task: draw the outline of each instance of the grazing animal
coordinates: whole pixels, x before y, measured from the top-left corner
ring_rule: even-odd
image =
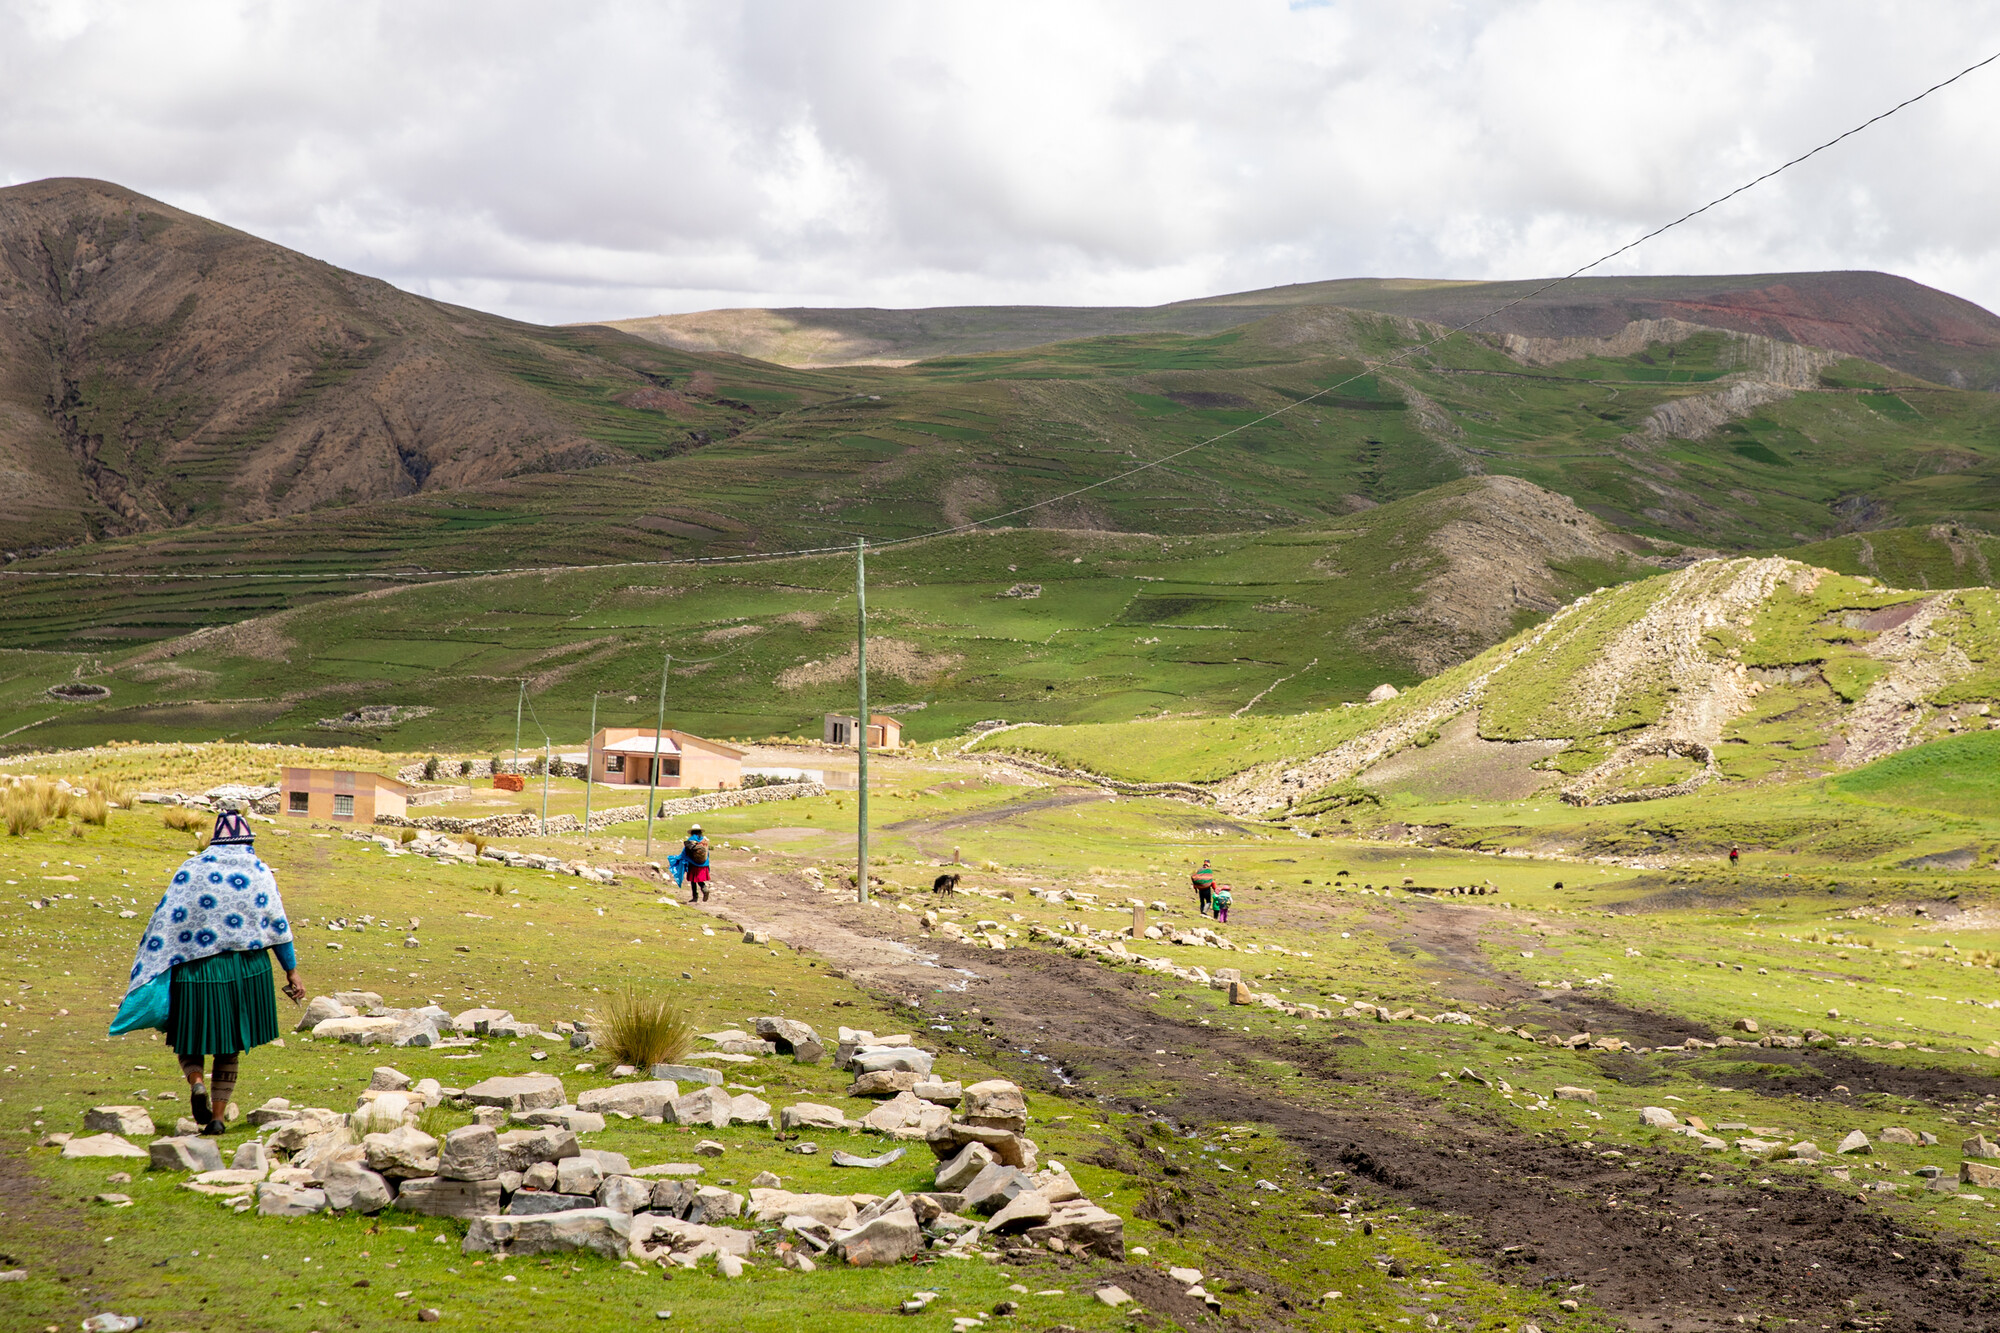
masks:
[[[955,892],[961,876],[956,873],[948,873],[937,876],[933,884],[933,893],[940,893]]]

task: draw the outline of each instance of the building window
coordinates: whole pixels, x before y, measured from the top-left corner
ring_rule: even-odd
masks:
[[[833,724],[833,743],[839,745],[848,743],[850,738],[848,724],[837,722]]]
[[[333,814],[335,818],[354,818],[354,796],[350,794],[336,794],[333,798]]]
[[[665,758],[663,762],[663,776],[679,776],[681,772],[681,759],[677,756]]]
[[[293,791],[288,794],[288,810],[291,815],[305,815],[309,813],[309,793],[305,791]]]
[[[610,755],[605,757],[605,771],[609,774],[622,774],[625,770],[625,757],[621,755]]]

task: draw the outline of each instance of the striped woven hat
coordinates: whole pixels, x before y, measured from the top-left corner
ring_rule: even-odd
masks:
[[[254,841],[254,834],[248,823],[240,813],[234,810],[225,810],[218,815],[210,841],[210,846],[251,846]]]

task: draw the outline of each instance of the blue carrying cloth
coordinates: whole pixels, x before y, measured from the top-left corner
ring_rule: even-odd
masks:
[[[681,887],[692,866],[685,852],[672,855],[668,864],[677,887]]]
[[[218,818],[211,846],[181,863],[141,935],[126,994],[109,1032],[166,1027],[169,1004],[169,979],[176,965],[226,952],[249,952],[275,948],[288,957],[293,936],[272,871],[256,856],[248,823],[232,811]]]

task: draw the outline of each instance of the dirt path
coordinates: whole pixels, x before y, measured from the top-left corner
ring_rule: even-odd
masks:
[[[1513,1283],[1585,1285],[1589,1298],[1641,1333],[1737,1326],[1738,1316],[1767,1310],[1815,1325],[1967,1333],[2000,1326],[2000,1291],[1967,1269],[1963,1244],[1921,1234],[1853,1196],[1789,1178],[1767,1184],[1718,1162],[1708,1183],[1691,1157],[1626,1146],[1621,1160],[1568,1140],[1548,1140],[1370,1080],[1347,1056],[1357,1037],[1263,1038],[1219,1027],[1200,1028],[1153,1011],[1145,995],[1157,979],[1038,949],[968,950],[947,941],[920,942],[909,914],[838,903],[790,878],[771,874],[729,893],[709,911],[825,956],[875,990],[958,1014],[976,1004],[987,1030],[962,1031],[965,1045],[1061,1095],[1094,1098],[1184,1124],[1249,1121],[1270,1126],[1294,1144],[1318,1171],[1425,1209],[1444,1241]],[[1429,906],[1406,917],[1407,940],[1455,972],[1506,992],[1510,1002],[1543,1002],[1545,996],[1495,972],[1478,949],[1475,915]],[[1230,1203],[1161,1168],[1137,1145],[1120,1167],[1156,1181],[1147,1215],[1189,1227],[1228,1228]],[[1677,1025],[1679,1021],[1566,995],[1561,1004],[1589,1006],[1593,1026]],[[1315,1293],[1288,1291],[1269,1273],[1242,1277],[1283,1303],[1298,1307]],[[1296,1091],[1267,1088],[1273,1059],[1301,1075]],[[1327,1094],[1367,1084],[1360,1110]]]

